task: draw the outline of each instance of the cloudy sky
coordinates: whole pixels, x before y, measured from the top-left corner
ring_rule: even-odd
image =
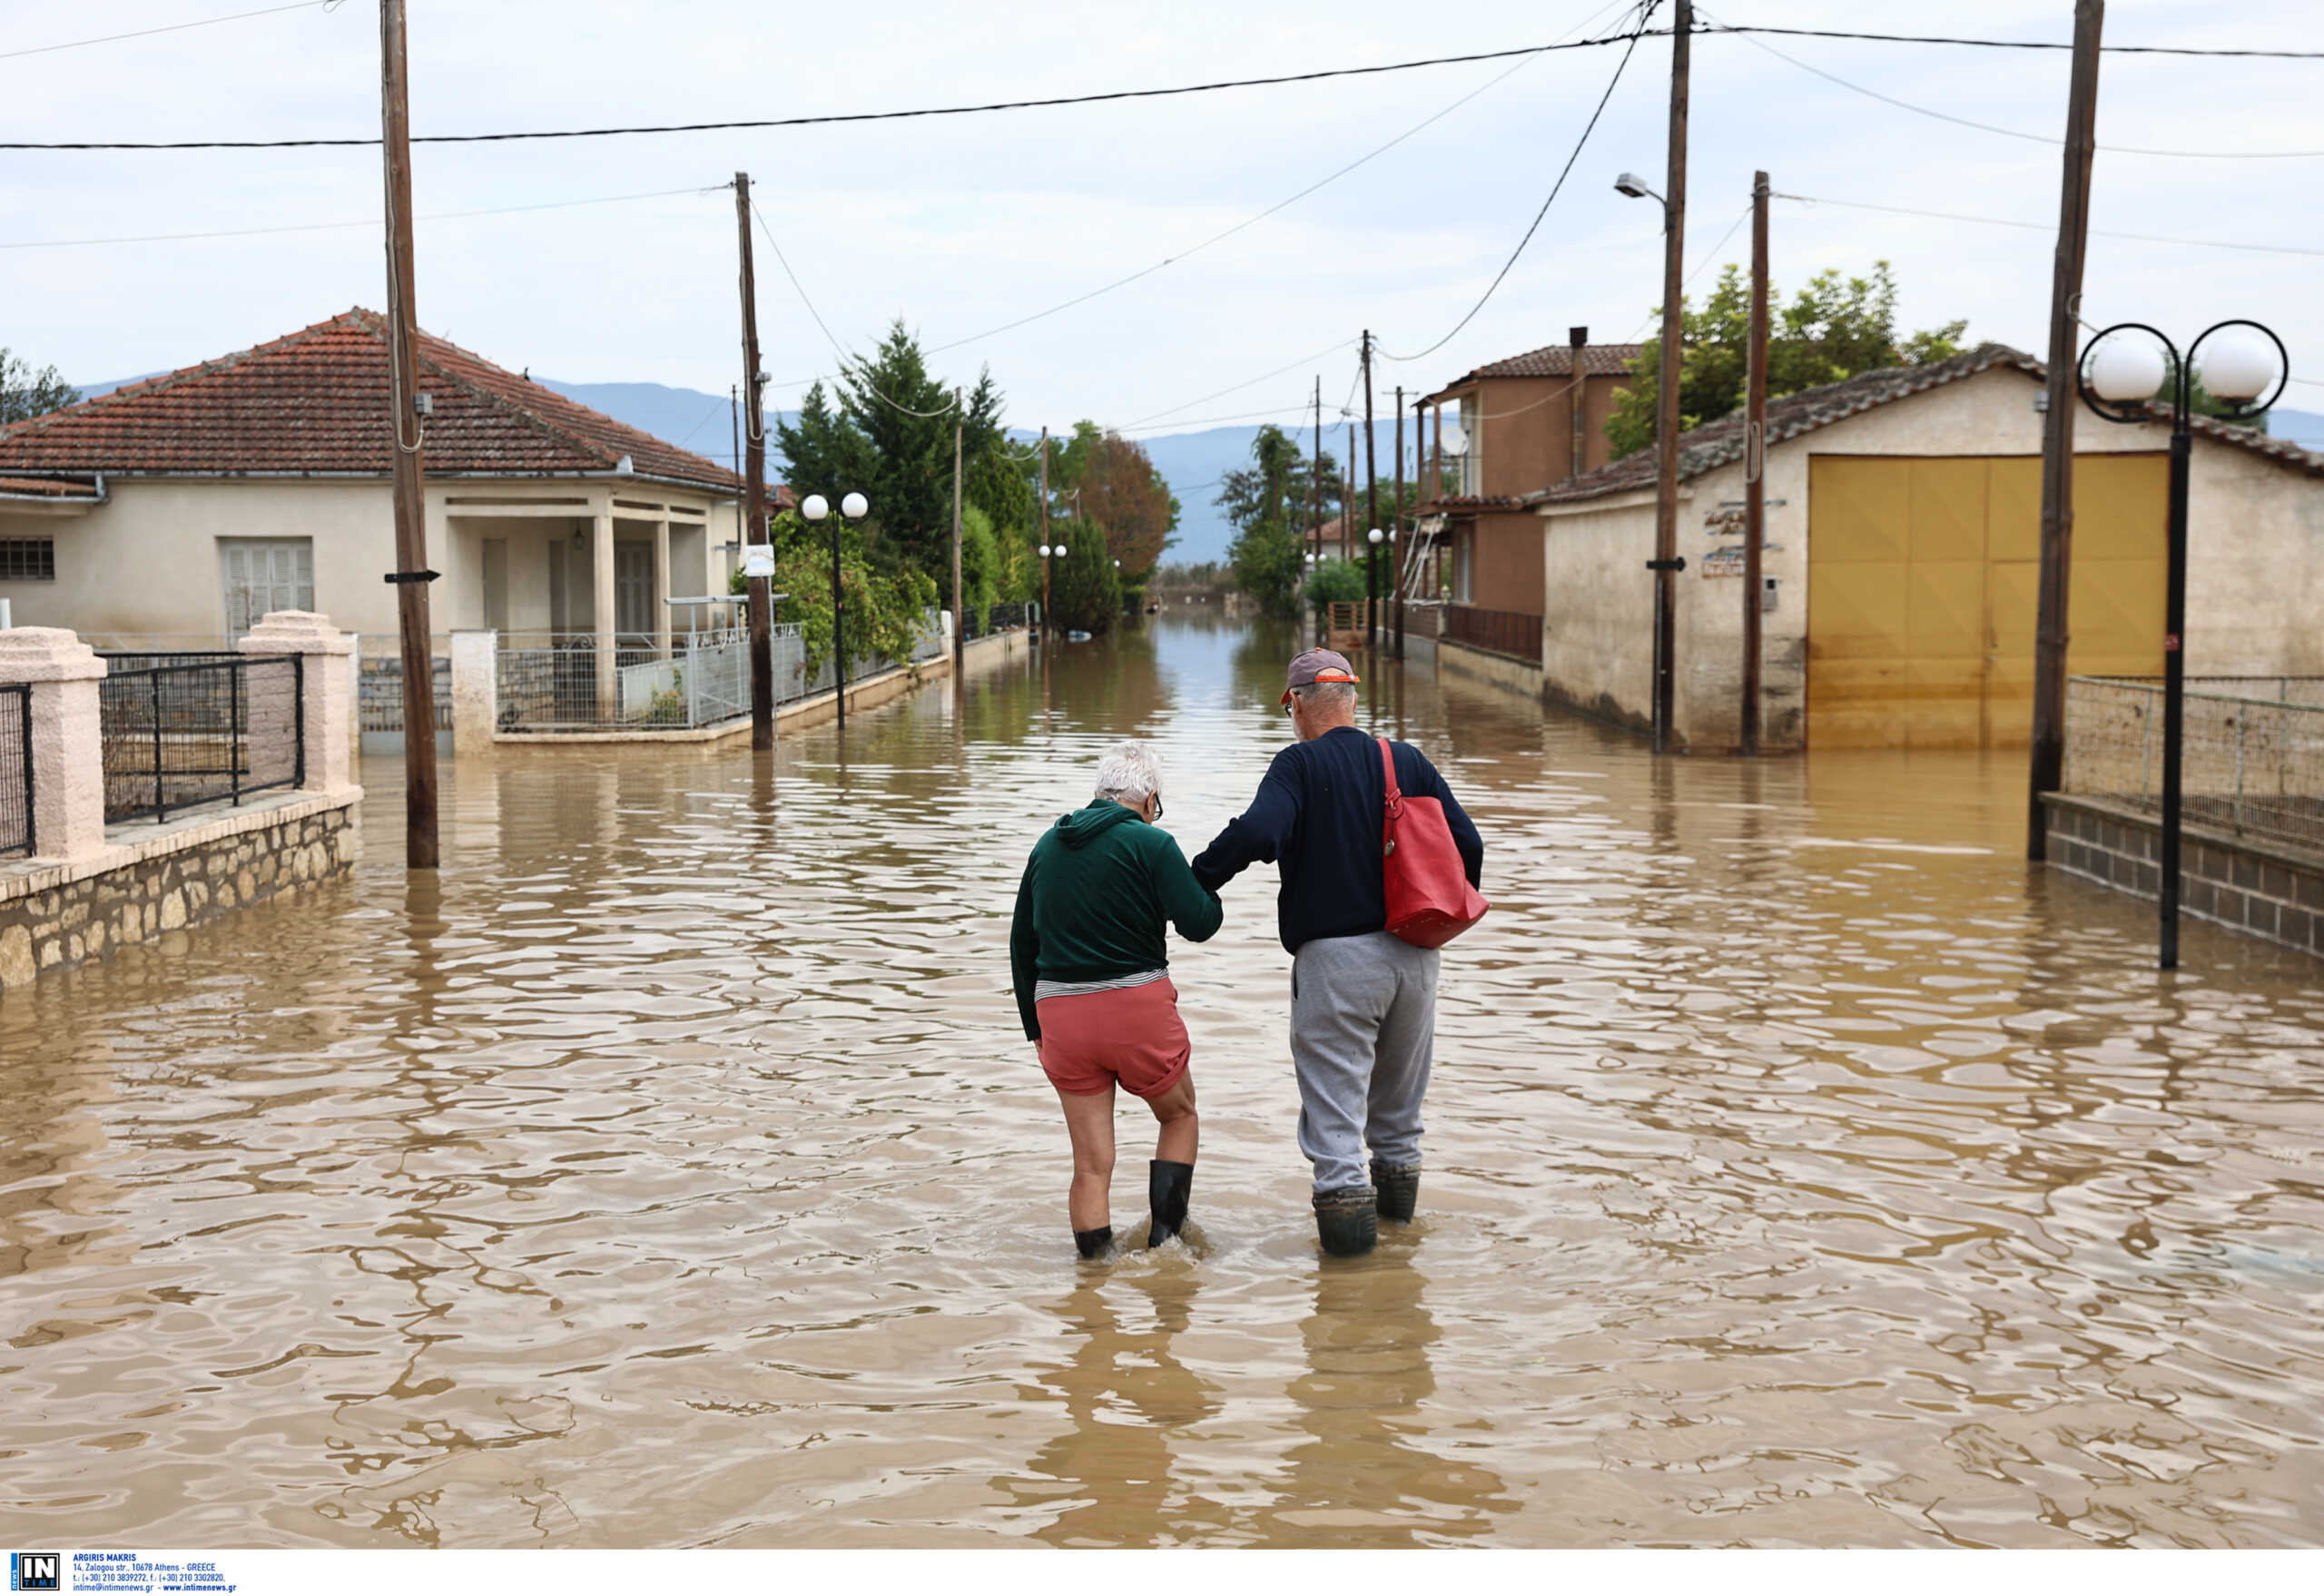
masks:
[[[421,322],[502,363],[574,381],[655,380],[724,393],[738,371],[731,173],[749,170],[763,212],[832,334],[859,347],[900,315],[942,352],[937,369],[968,380],[989,361],[1020,426],[1098,420],[1153,430],[1297,410],[1319,373],[1333,409],[1349,394],[1359,329],[1393,355],[1427,351],[1472,308],[1546,196],[1620,56],[1620,47],[1112,105],[819,128],[427,147],[415,156]],[[1276,3],[864,3],[809,7],[721,0],[410,0],[412,124],[420,134],[806,114],[1088,93],[1502,49],[1603,30],[1627,0]],[[205,153],[0,153],[0,344],[87,381],[209,359],[382,297],[376,149]],[[1688,254],[1698,292],[1747,250],[1750,172],[1764,165],[1781,192],[2043,224],[2055,218],[2065,54],[1713,36],[1696,41]],[[2110,55],[2102,74],[2100,143],[2212,156],[2101,153],[2093,226],[2301,251],[2273,253],[2097,237],[2083,314],[2193,330],[2230,314],[2274,324],[2302,373],[2324,379],[2323,234],[2313,197],[2324,168],[2324,64]],[[0,0],[0,139],[365,136],[378,133],[377,8],[353,0],[82,48],[11,53],[251,9],[261,0]],[[1601,341],[1640,335],[1659,291],[1658,208],[1610,190],[1624,167],[1661,182],[1669,44],[1644,41],[1531,249],[1470,325],[1431,355],[1381,366],[1381,387],[1424,388],[1586,322]],[[1779,289],[1819,269],[1894,261],[1907,328],[1965,316],[1973,334],[2042,350],[2052,241],[2046,232],[1785,201],[1775,210],[1773,258]],[[2065,40],[2071,0],[1956,0],[1943,8],[1844,0],[1717,0],[1718,21]],[[2115,0],[2109,42],[2324,48],[2324,14],[2309,0]],[[761,239],[760,327],[778,404],[831,365],[831,346]],[[975,336],[1174,257],[1150,277],[1010,331]],[[170,241],[43,244],[320,224],[352,227]],[[1392,148],[1218,242],[1187,252],[1396,139]],[[1895,99],[2027,138],[1918,115],[1817,75],[1809,67]],[[710,189],[466,219],[442,213]],[[2300,387],[2285,402],[2324,409],[2324,387]]]

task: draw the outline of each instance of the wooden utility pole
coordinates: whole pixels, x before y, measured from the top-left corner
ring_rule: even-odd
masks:
[[[766,542],[763,496],[764,449],[763,383],[757,338],[751,225],[750,178],[746,172],[736,172],[734,182],[737,207],[743,368],[743,431],[745,448],[743,543],[746,559],[750,544]],[[774,747],[770,584],[766,577],[752,577],[747,582],[752,680],[752,748],[756,753]],[[844,692],[844,659],[840,662],[841,693]]]
[[[1367,514],[1364,537],[1367,565],[1366,648],[1375,648],[1378,641],[1376,573],[1380,550],[1369,543],[1370,530],[1379,526],[1376,489],[1376,430],[1373,379],[1373,341],[1367,329],[1363,331],[1362,363],[1364,391],[1364,454],[1367,497]]]
[[[1743,572],[1742,678],[1738,739],[1741,754],[1749,758],[1759,754],[1762,685],[1763,548],[1765,534],[1765,432],[1768,348],[1768,211],[1770,193],[1768,173],[1755,172],[1753,193],[1752,258],[1747,363],[1746,510]]]
[[[1315,383],[1315,411],[1311,478],[1311,517],[1314,528],[1313,546],[1315,558],[1320,560],[1323,554],[1322,532],[1323,478],[1321,446],[1321,388],[1319,375]]]
[[[1570,376],[1569,397],[1570,423],[1570,478],[1579,478],[1587,470],[1587,390],[1586,355],[1589,330],[1587,326],[1570,327]]]
[[[1404,525],[1403,479],[1403,395],[1400,385],[1395,389],[1393,526],[1401,536],[1392,547],[1391,567],[1395,585],[1393,601],[1394,657],[1401,662],[1404,656],[1404,567],[1410,556],[1411,532]]]
[[[2077,0],[2058,233],[2055,242],[2043,441],[2038,595],[2027,814],[2027,858],[2039,862],[2046,857],[2046,823],[2041,795],[2062,786],[2066,709],[2073,515],[2073,445],[2076,403],[2079,308],[2086,245],[2103,0]]]
[[[1665,263],[1659,377],[1656,549],[1649,566],[1656,576],[1652,698],[1652,745],[1655,754],[1669,754],[1672,745],[1675,689],[1675,577],[1680,566],[1677,547],[1679,437],[1681,370],[1683,264],[1689,52],[1693,14],[1691,0],[1675,0],[1665,199]]]
[[[386,218],[392,456],[391,491],[397,570],[386,578],[398,594],[405,752],[408,870],[435,870],[438,864],[438,788],[434,704],[434,673],[428,584],[438,575],[428,568],[424,498],[422,398],[418,383],[418,340],[410,172],[405,8],[403,0],[381,0],[383,152]]]
[[[1442,493],[1442,402],[1431,407],[1432,431],[1428,489],[1422,497],[1423,501],[1431,500]],[[1442,601],[1443,586],[1442,536],[1431,538],[1431,557],[1433,579],[1432,598]],[[1440,616],[1440,633],[1443,621]]]
[[[955,387],[955,455],[952,490],[951,559],[954,624],[953,630],[953,672],[956,686],[963,681],[964,657],[965,611],[963,606],[962,551],[963,409],[960,388]]]
[[[1347,439],[1347,464],[1343,482],[1342,512],[1344,558],[1353,559],[1355,548],[1353,507],[1353,488],[1356,453],[1356,438],[1354,423],[1351,417],[1348,424]]]
[[[1044,547],[1049,545],[1049,432],[1045,425],[1041,430],[1039,523],[1039,545]],[[1049,557],[1042,556],[1041,634],[1046,639],[1050,630],[1050,612]]]

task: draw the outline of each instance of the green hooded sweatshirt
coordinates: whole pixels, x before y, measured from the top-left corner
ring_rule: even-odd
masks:
[[[1017,896],[1010,943],[1013,987],[1027,1038],[1039,1039],[1036,1007],[1036,981],[1093,981],[1167,968],[1166,920],[1191,941],[1207,941],[1223,922],[1219,896],[1199,885],[1171,834],[1143,821],[1134,810],[1102,798],[1061,817],[1033,848]]]

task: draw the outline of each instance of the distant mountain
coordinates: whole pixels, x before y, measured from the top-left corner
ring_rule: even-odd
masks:
[[[2324,449],[2324,415],[2278,407],[2269,413],[2270,434],[2314,449]]]

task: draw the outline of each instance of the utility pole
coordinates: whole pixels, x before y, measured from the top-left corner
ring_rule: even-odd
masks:
[[[1669,753],[1673,738],[1675,684],[1675,576],[1683,566],[1677,551],[1678,483],[1684,232],[1689,53],[1693,10],[1691,0],[1675,0],[1665,202],[1665,271],[1659,350],[1656,550],[1649,566],[1656,576],[1652,701],[1652,750],[1658,755]]]
[[[1379,525],[1376,491],[1376,442],[1372,356],[1373,341],[1367,329],[1363,331],[1362,360],[1365,406],[1364,451],[1367,495],[1366,539],[1370,530]],[[1366,614],[1366,648],[1376,648],[1378,637],[1376,593],[1368,596]],[[1376,570],[1378,551],[1366,543],[1366,554],[1371,568]]]
[[[1049,546],[1049,433],[1045,425],[1041,430],[1039,523],[1040,547]],[[1049,557],[1042,556],[1041,634],[1046,642],[1051,628],[1050,613]]]
[[[1424,502],[1442,494],[1442,399],[1431,408],[1432,429],[1428,488],[1421,497]],[[1441,603],[1443,590],[1443,553],[1440,535],[1431,538],[1431,562],[1433,579],[1431,596]],[[1443,621],[1440,611],[1439,626],[1441,635]]]
[[[1587,467],[1587,378],[1586,366],[1589,329],[1586,325],[1569,327],[1571,378],[1569,390],[1570,429],[1570,478],[1577,478],[1585,473]]]
[[[1391,568],[1395,586],[1393,600],[1394,656],[1400,663],[1404,657],[1405,616],[1404,612],[1405,566],[1409,560],[1411,534],[1404,527],[1403,480],[1403,395],[1400,385],[1395,389],[1393,527],[1402,535],[1392,548]]]
[[[1762,552],[1765,532],[1765,427],[1768,349],[1768,214],[1770,189],[1768,172],[1755,172],[1753,193],[1752,260],[1747,363],[1746,505],[1742,634],[1742,684],[1738,738],[1741,754],[1754,758],[1759,754],[1762,684]]]
[[[765,541],[763,493],[764,433],[761,362],[756,331],[749,175],[737,172],[734,181],[737,206],[743,367],[743,430],[745,444],[743,523],[741,538],[747,557],[748,545]],[[747,581],[752,680],[752,749],[757,753],[774,747],[773,690],[771,640],[771,606],[768,578],[753,576]],[[841,662],[841,697],[844,695],[844,658]]]
[[[398,592],[405,750],[408,870],[435,870],[438,864],[438,790],[434,706],[434,674],[428,585],[438,574],[428,569],[424,508],[423,402],[418,385],[418,337],[409,135],[407,52],[404,0],[381,0],[382,103],[392,438],[391,494],[398,570],[385,578]]]
[[[2073,508],[2073,445],[2076,404],[2079,307],[2086,246],[2103,0],[2077,0],[2058,232],[2055,243],[2043,442],[2038,600],[2029,772],[2027,857],[2036,862],[2046,858],[2046,824],[2040,795],[2062,786],[2067,690]]]
[[[1321,390],[1320,375],[1315,379],[1315,419],[1313,446],[1314,461],[1311,475],[1311,498],[1314,530],[1314,557],[1320,560],[1323,553],[1322,533],[1323,478],[1321,447]]]
[[[962,481],[963,414],[960,388],[955,387],[955,452],[952,502],[951,550],[953,611],[953,673],[956,688],[963,680],[965,617],[962,574]]]

